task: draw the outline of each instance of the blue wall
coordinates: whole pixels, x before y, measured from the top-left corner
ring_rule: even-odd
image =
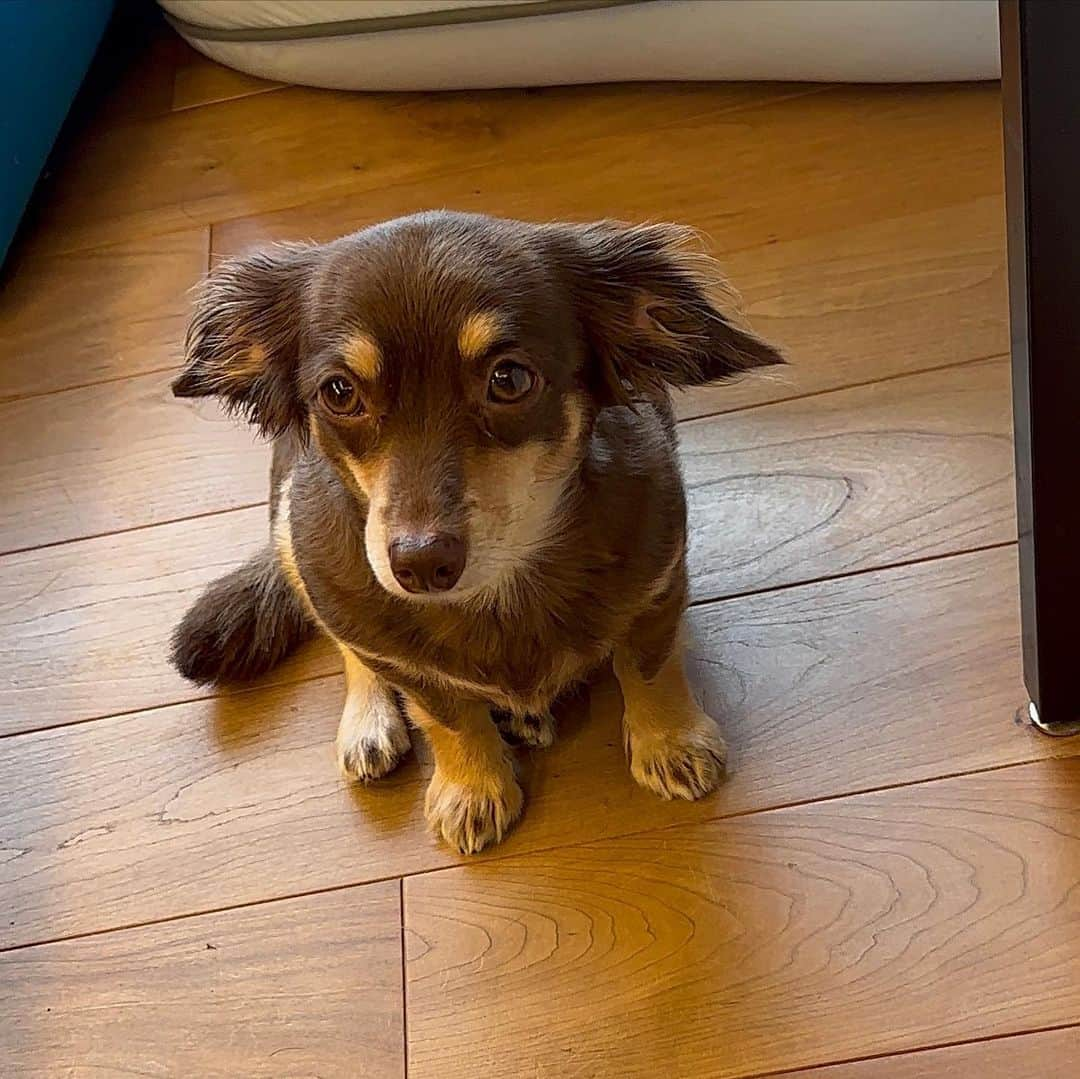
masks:
[[[0,262],[5,255],[34,185],[93,56],[112,11],[113,0],[0,0]]]

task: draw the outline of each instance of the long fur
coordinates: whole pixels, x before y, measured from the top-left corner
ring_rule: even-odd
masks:
[[[210,584],[177,626],[172,637],[171,661],[183,676],[197,684],[246,682],[266,673],[312,635],[314,628],[284,576],[271,547],[267,546],[237,569]]]

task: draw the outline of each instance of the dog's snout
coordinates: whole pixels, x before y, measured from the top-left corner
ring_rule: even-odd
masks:
[[[432,534],[406,535],[396,539],[388,546],[391,571],[402,588],[411,593],[444,592],[453,588],[460,578],[465,567],[465,545],[459,537],[445,533]]]

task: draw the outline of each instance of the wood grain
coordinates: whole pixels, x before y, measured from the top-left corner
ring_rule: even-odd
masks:
[[[922,375],[684,424],[682,456],[690,491],[692,596],[701,600],[1015,539],[1006,363],[1001,360]],[[207,695],[183,683],[165,664],[167,634],[202,585],[233,567],[265,540],[265,511],[257,508],[0,558],[0,650],[6,650],[13,688],[0,702],[0,731],[50,726]],[[0,474],[14,492],[12,533],[24,543],[80,527],[133,526],[260,501],[266,494],[266,448],[207,408],[191,412],[169,403],[160,384],[101,386],[96,408],[73,410],[51,457],[41,456],[43,438],[29,434],[28,460],[17,459]],[[53,433],[47,418],[53,397],[28,403],[20,425]],[[69,492],[70,504],[44,497],[56,489]],[[108,432],[76,422],[85,411]],[[172,408],[175,413],[156,427],[147,421]],[[143,392],[153,402],[131,413]],[[127,410],[124,421],[109,421],[118,410]]]
[[[5,692],[0,695],[0,734],[45,727],[205,696],[211,691],[188,684],[167,663],[168,642],[172,627],[205,584],[234,567],[267,540],[268,528],[265,506],[218,517],[209,517],[9,555],[0,560],[0,652],[4,657]],[[286,665],[270,677],[288,679],[306,668]],[[337,662],[326,667],[324,654],[322,671],[337,670]]]
[[[226,416],[212,401],[176,401],[170,393],[168,373],[152,374],[0,404],[0,537],[0,551],[10,551],[190,517],[265,500],[269,485],[269,447],[255,437],[252,428]]]
[[[510,160],[530,163],[540,154],[606,133],[613,127],[640,139],[642,130],[680,125],[711,127],[723,116],[797,94],[821,96],[821,88],[778,85],[669,85],[646,87],[559,88],[523,94],[520,90],[438,95],[349,94],[295,87],[220,103],[212,109],[184,109],[167,116],[107,129],[74,144],[69,154],[72,167],[61,168],[41,210],[37,244],[55,252],[97,246],[112,239],[151,235],[341,195],[378,191],[391,185]]]
[[[135,240],[59,257],[26,252],[7,268],[8,279],[0,295],[0,337],[5,360],[0,377],[0,400],[86,385],[150,371],[168,370],[179,362],[190,301],[187,291],[206,273],[209,230],[197,227],[148,241]]]
[[[404,1076],[399,887],[395,881],[363,888],[271,904],[0,955],[0,977],[7,988],[0,999],[0,1048],[6,1076],[44,1077],[93,1074],[186,1075],[212,1077],[311,1075],[389,1079]]]
[[[740,813],[1080,750],[1079,743],[1045,738],[1012,720],[1021,702],[1014,554],[994,551],[695,608],[690,617],[695,683],[708,709],[718,717],[732,752],[732,774],[717,796],[697,804],[663,803],[633,784],[623,759],[619,729],[622,699],[608,676],[560,709],[560,738],[552,750],[519,755],[528,804],[523,822],[493,857]],[[429,838],[422,817],[423,788],[432,766],[422,744],[393,777],[367,788],[348,787],[337,775],[332,745],[345,690],[339,675],[0,740],[0,885],[7,915],[0,923],[0,947],[445,866],[459,859]]]
[[[704,230],[713,248],[728,259],[735,250],[811,237],[1002,194],[1000,104],[995,85],[838,88],[749,107],[701,115],[704,98],[684,101],[662,119],[664,100],[655,98],[656,87],[619,87],[594,103],[591,91],[544,91],[507,113],[501,152],[491,157],[465,132],[459,142],[481,157],[468,168],[451,167],[449,154],[433,147],[432,167],[420,178],[398,171],[392,184],[356,186],[333,197],[325,190],[304,196],[302,183],[280,212],[251,208],[234,220],[214,224],[214,254],[230,253],[276,238],[326,240],[383,218],[439,206],[541,220],[603,218],[680,220]],[[616,104],[618,113],[603,116],[602,110]],[[519,130],[509,130],[520,115]]]
[[[1016,535],[1008,362],[1002,360],[947,369],[683,424],[679,433],[691,520],[689,564],[693,599],[703,599],[1013,540]]]
[[[558,1075],[736,1077],[948,1041],[1013,1033],[1036,1025],[1074,1022],[1080,1012],[1080,932],[1075,895],[1080,866],[1080,761],[1047,762],[712,824],[700,824],[406,880],[405,893],[410,1077]]]
[[[722,257],[725,269],[741,294],[743,312],[757,333],[783,346],[791,365],[780,374],[679,394],[675,408],[682,419],[1009,353],[1002,198],[990,197],[868,224],[850,224],[827,234],[744,249]]]
[[[1000,1038],[994,1040],[812,1069],[786,1073],[788,1079],[973,1079],[1014,1079],[1022,1075],[1038,1076],[1042,1079],[1073,1079],[1080,1071],[1080,1027],[1073,1026],[1066,1029]]]

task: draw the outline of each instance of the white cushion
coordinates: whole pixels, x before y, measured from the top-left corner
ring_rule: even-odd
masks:
[[[649,80],[936,81],[993,79],[999,75],[997,0],[646,0],[538,15],[550,0],[159,0],[166,11],[185,23],[179,29],[195,48],[217,61],[264,78],[342,89],[396,90],[447,89]],[[395,28],[384,21],[405,15],[413,22],[422,17],[442,22],[462,16],[467,22]],[[374,32],[355,32],[374,19],[383,20]],[[246,35],[243,40],[215,40],[221,33]],[[257,40],[269,32],[275,40]]]

